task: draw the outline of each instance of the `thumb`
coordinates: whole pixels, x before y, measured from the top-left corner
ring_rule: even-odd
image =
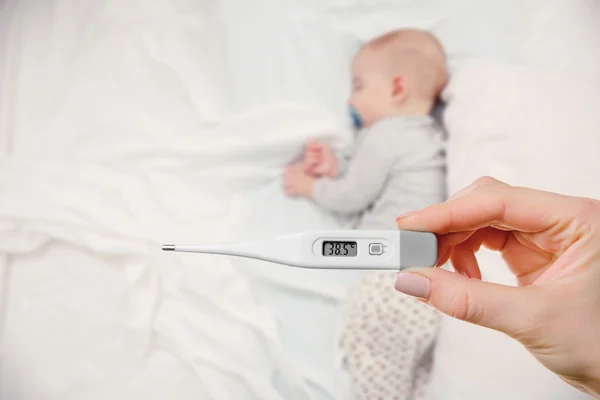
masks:
[[[402,271],[397,277],[395,288],[401,292],[422,299],[443,313],[455,318],[499,331],[515,338],[530,330],[537,319],[536,314],[544,308],[535,287],[514,287],[484,282],[439,268],[415,268]]]

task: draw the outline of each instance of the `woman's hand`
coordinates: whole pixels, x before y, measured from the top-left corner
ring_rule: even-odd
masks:
[[[450,259],[458,274],[442,269],[412,269],[399,274],[395,287],[400,291],[421,298],[439,310],[453,317],[506,333],[521,343],[544,365],[570,384],[600,398],[600,202],[590,199],[566,196],[524,188],[510,186],[491,178],[481,178],[445,202],[398,218],[398,228],[403,229],[435,232],[439,239],[439,266]],[[508,266],[517,278],[519,287],[512,287],[483,282],[475,254],[482,245],[501,253]]]

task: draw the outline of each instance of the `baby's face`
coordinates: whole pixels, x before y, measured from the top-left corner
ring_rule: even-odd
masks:
[[[349,103],[361,116],[364,126],[368,127],[380,119],[387,115],[392,103],[393,95],[393,80],[386,74],[380,57],[367,49],[363,49],[356,56],[353,62],[352,69],[352,93],[349,99]]]

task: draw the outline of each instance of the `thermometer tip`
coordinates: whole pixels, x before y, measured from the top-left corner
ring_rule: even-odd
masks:
[[[162,245],[162,250],[165,251],[175,251],[175,247],[177,246],[170,244],[164,244],[166,245]]]

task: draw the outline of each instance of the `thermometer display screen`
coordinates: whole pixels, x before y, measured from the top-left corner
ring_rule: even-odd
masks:
[[[353,257],[357,256],[357,242],[328,241],[323,241],[323,256],[340,257]]]

